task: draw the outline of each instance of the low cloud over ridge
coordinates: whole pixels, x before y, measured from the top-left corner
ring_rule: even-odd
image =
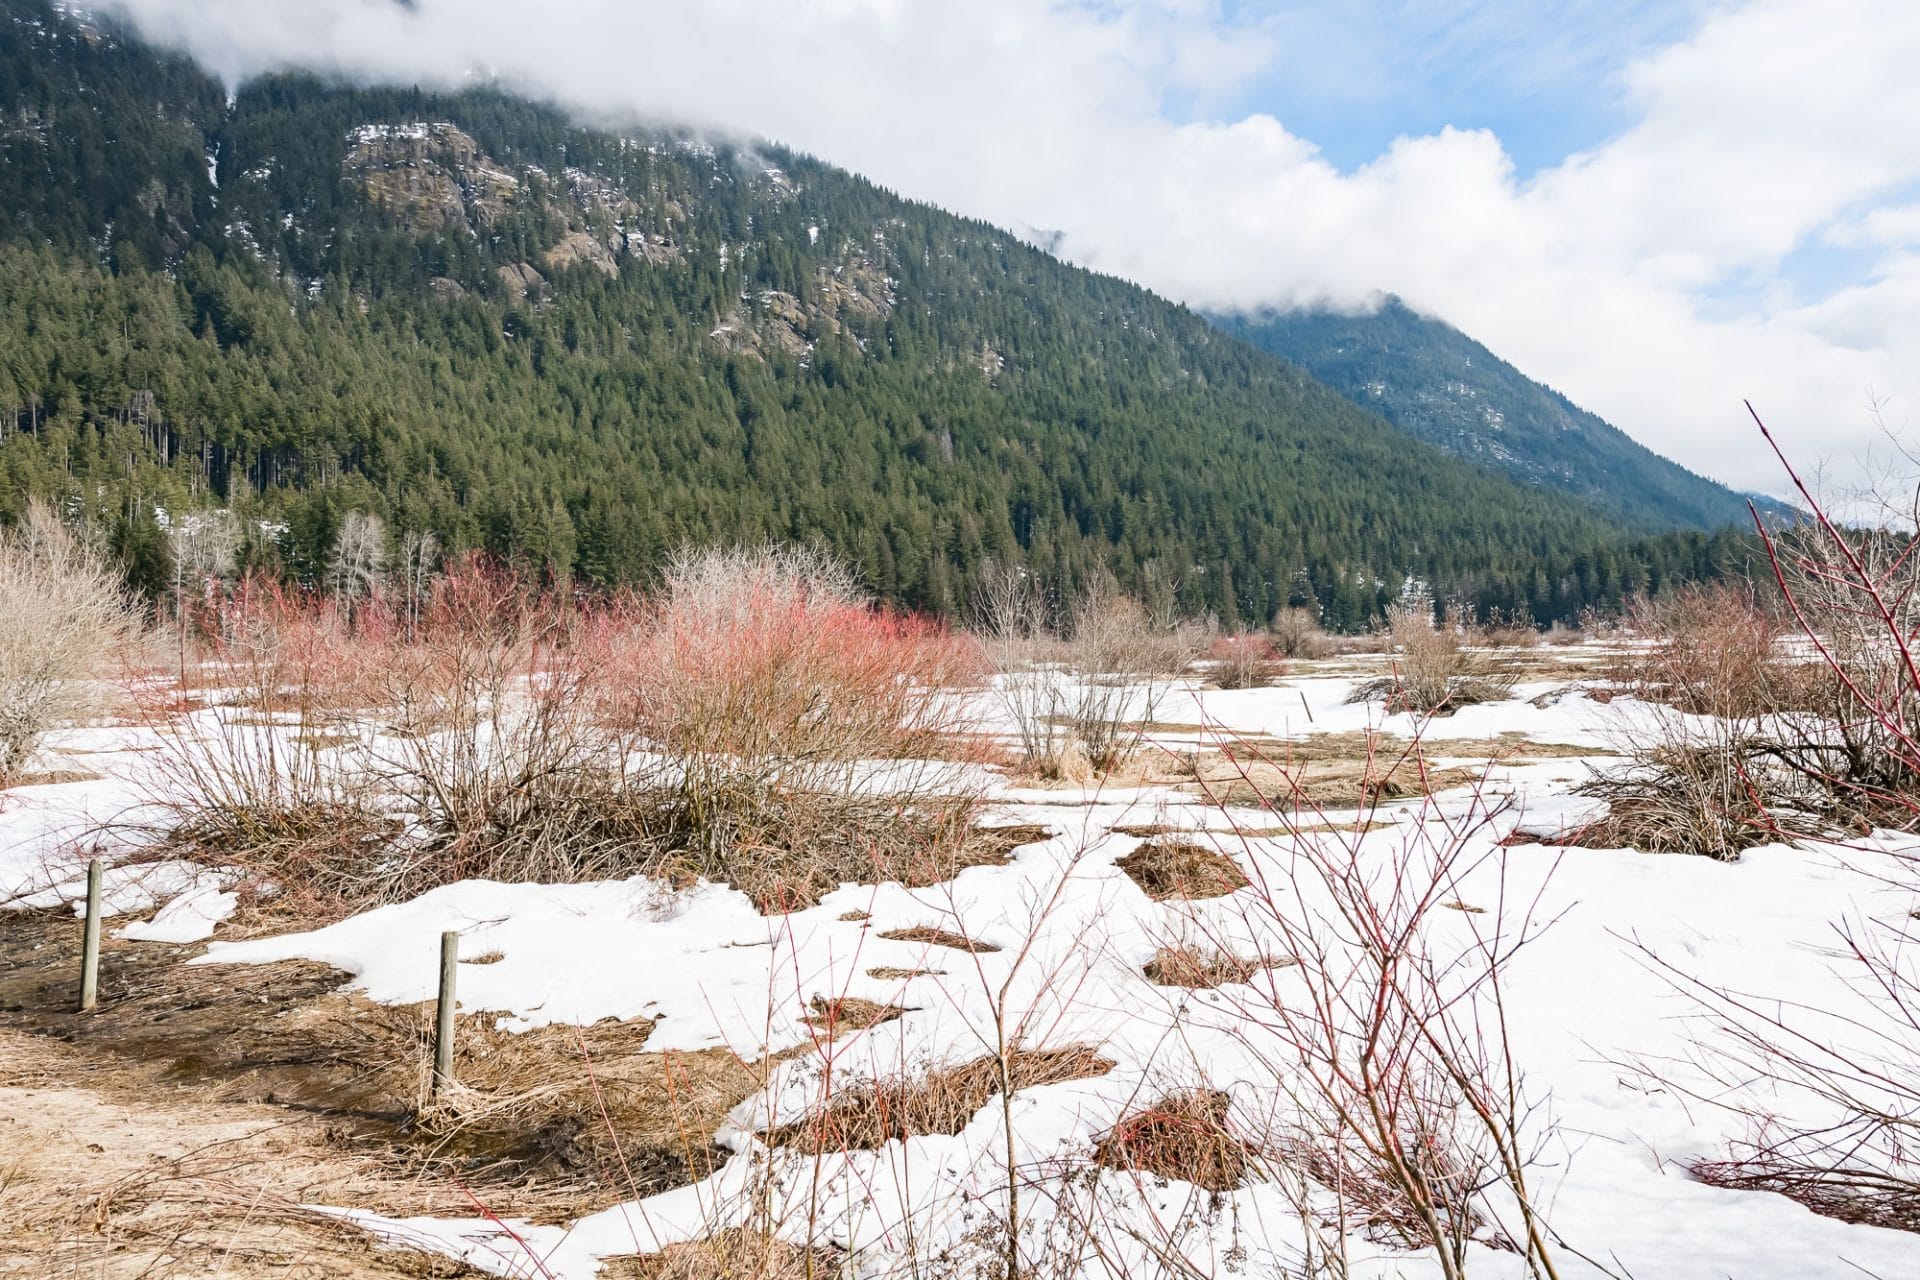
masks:
[[[186,48],[230,81],[286,64],[383,81],[461,84],[477,69],[601,120],[651,120],[781,140],[921,199],[1018,229],[1053,228],[1060,254],[1202,307],[1365,306],[1384,289],[1461,327],[1515,363],[1682,463],[1741,487],[1778,490],[1782,483],[1739,408],[1750,397],[1803,459],[1831,458],[1838,481],[1876,436],[1870,404],[1880,397],[1891,426],[1920,417],[1920,83],[1920,7],[1900,0],[1764,0],[1711,7],[1684,38],[1641,55],[1618,73],[1629,125],[1596,147],[1523,176],[1494,132],[1451,128],[1396,140],[1368,164],[1343,171],[1275,117],[1230,108],[1285,51],[1291,6],[1225,8],[1214,0],[1124,0],[1054,5],[1025,0],[572,0],[546,5],[501,0],[113,0],[151,38]]]

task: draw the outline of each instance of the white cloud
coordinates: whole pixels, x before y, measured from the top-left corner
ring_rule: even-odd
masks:
[[[1907,0],[1763,0],[1711,10],[1686,36],[1629,64],[1619,76],[1633,123],[1606,143],[1523,179],[1492,133],[1453,129],[1397,140],[1371,163],[1344,173],[1273,117],[1170,120],[1168,101],[1225,102],[1270,67],[1300,62],[1299,41],[1327,28],[1292,6],[1253,16],[1209,0],[1104,0],[1083,6],[1015,0],[585,0],[541,6],[518,0],[332,0],[114,0],[154,35],[188,46],[229,79],[287,62],[388,79],[459,82],[474,66],[603,118],[664,120],[778,138],[914,196],[1014,227],[1059,229],[1062,253],[1201,306],[1363,302],[1384,288],[1459,325],[1509,359],[1683,463],[1741,486],[1779,489],[1779,477],[1739,407],[1749,397],[1802,456],[1845,459],[1872,440],[1869,398],[1884,397],[1892,421],[1920,412],[1920,277],[1913,187],[1920,182],[1920,7]],[[1807,244],[1846,245],[1866,264],[1827,297],[1800,298],[1782,268]],[[1542,59],[1569,57],[1561,40]]]

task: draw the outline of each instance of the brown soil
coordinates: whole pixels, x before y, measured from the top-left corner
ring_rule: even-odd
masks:
[[[725,1052],[649,1053],[643,1049],[653,1023],[606,1021],[588,1028],[549,1027],[518,1034],[498,1030],[492,1014],[459,1017],[454,1087],[435,1103],[428,1100],[432,1005],[381,1006],[340,990],[347,975],[304,960],[257,966],[188,965],[198,949],[104,938],[97,1012],[75,1013],[79,924],[63,913],[0,914],[0,1033],[65,1054],[47,1082],[88,1087],[109,1101],[138,1106],[210,1105],[263,1109],[312,1133],[313,1142],[414,1186],[471,1188],[498,1212],[556,1221],[704,1178],[724,1156],[709,1141],[727,1111],[760,1085],[760,1069]]]
[[[215,1275],[231,1280],[379,1280],[392,1277],[461,1277],[482,1275],[458,1262],[393,1242],[377,1250],[360,1229],[300,1206],[318,1203],[374,1207],[391,1214],[473,1215],[473,1205],[450,1186],[404,1179],[328,1140],[323,1122],[273,1107],[195,1102],[136,1071],[117,1070],[81,1050],[15,1031],[0,1034],[0,1278],[31,1280],[70,1276],[115,1280],[157,1280]]]

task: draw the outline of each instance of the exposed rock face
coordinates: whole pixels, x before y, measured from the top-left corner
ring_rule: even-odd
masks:
[[[497,271],[503,285],[513,296],[523,299],[531,298],[537,300],[545,295],[546,281],[539,271],[524,262],[501,266]]]
[[[452,124],[441,122],[397,125],[368,125],[356,130],[343,166],[347,177],[359,181],[375,202],[417,230],[435,231],[458,225],[475,234],[503,218],[520,191],[520,181],[486,157],[472,137]]]
[[[551,272],[582,264],[594,267],[610,277],[619,274],[618,260],[625,249],[625,237],[617,232],[603,238],[586,231],[570,231],[555,245],[541,255],[542,264]]]
[[[858,254],[831,270],[820,269],[818,301],[809,303],[783,291],[764,291],[752,303],[736,306],[709,335],[728,351],[764,358],[777,349],[804,360],[820,336],[846,334],[850,318],[874,319],[886,315],[894,305],[892,281],[877,267]]]
[[[630,256],[656,266],[683,261],[686,251],[676,242],[675,227],[689,215],[671,198],[652,211],[603,174],[568,167],[559,178],[529,164],[512,171],[488,154],[471,135],[449,122],[364,125],[350,135],[342,175],[403,224],[426,236],[459,227],[479,239],[517,213],[531,213],[562,228],[559,239],[538,253],[536,263],[518,263],[499,271],[503,284],[515,297],[539,299],[551,274],[586,265],[612,278]],[[845,297],[834,308],[876,306],[875,282],[861,278],[834,285]],[[456,298],[457,283],[434,281],[436,297]]]

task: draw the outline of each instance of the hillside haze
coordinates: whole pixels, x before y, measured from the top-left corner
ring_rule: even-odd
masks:
[[[1411,435],[1450,454],[1502,472],[1527,485],[1566,493],[1587,500],[1627,527],[1651,532],[1678,527],[1711,529],[1748,520],[1748,497],[1696,474],[1643,446],[1624,432],[1523,373],[1460,331],[1391,297],[1372,313],[1309,310],[1214,316],[1214,323],[1224,332],[1296,364],[1356,404],[1378,414]],[[1763,509],[1776,510],[1779,504],[1762,499]]]
[[[1019,560],[1064,594],[1099,573],[1182,610],[1257,621],[1286,605],[1317,605],[1334,627],[1360,625],[1414,577],[1474,603],[1555,618],[1704,565],[1717,549],[1699,537],[1623,547],[1603,508],[1456,459],[1354,405],[1305,373],[1135,286],[1068,266],[992,227],[913,203],[801,154],[580,128],[552,109],[486,89],[450,95],[342,86],[292,74],[225,89],[189,61],[31,0],[0,0],[0,327],[0,516],[41,494],[93,515],[149,585],[167,578],[161,519],[193,504],[226,503],[246,517],[248,559],[312,581],[346,511],[602,584],[641,578],[684,541],[783,539],[820,543],[853,561],[877,593],[917,606],[957,612],[982,565]]]

